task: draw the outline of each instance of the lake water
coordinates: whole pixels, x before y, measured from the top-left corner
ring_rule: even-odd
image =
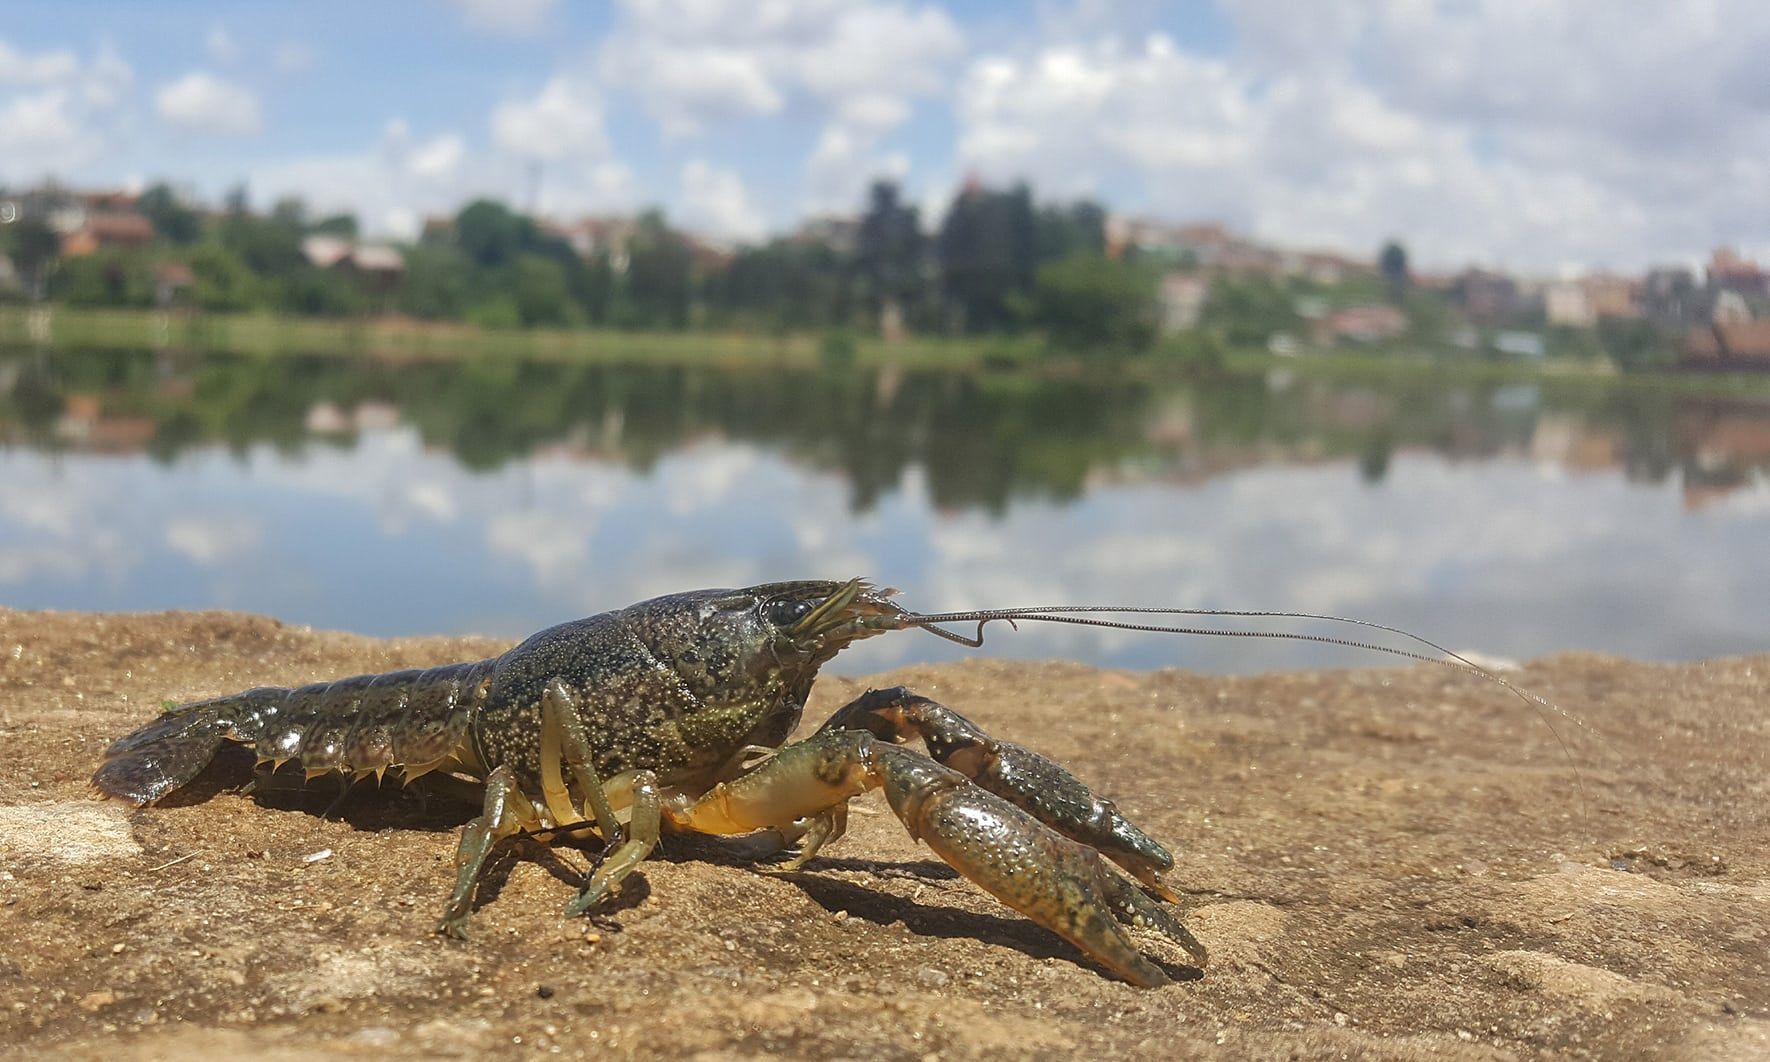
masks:
[[[138,354],[0,352],[0,604],[95,611],[222,607],[377,635],[472,632],[510,636],[668,591],[787,578],[868,576],[900,588],[919,611],[1063,602],[1298,610],[1347,614],[1413,629],[1457,648],[1517,659],[1580,647],[1650,659],[1681,659],[1770,648],[1770,403],[1567,386],[1462,383],[1416,377],[1389,383],[1337,383],[1287,372],[1158,386],[970,374],[610,367],[500,361],[466,365]],[[1238,671],[1382,661],[1369,655],[1261,640],[1184,639],[1030,626],[992,629],[988,652],[1126,666]],[[864,643],[836,661],[850,674],[969,652],[913,631]]]

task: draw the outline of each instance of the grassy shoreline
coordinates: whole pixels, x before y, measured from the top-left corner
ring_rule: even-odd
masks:
[[[756,367],[815,369],[836,360],[864,367],[919,369],[1014,371],[1060,376],[1090,371],[1076,358],[1052,357],[1037,337],[911,337],[891,344],[868,336],[774,335],[732,331],[626,332],[608,329],[484,330],[469,324],[386,318],[336,320],[256,314],[223,315],[176,312],[0,305],[0,346],[116,350],[164,349],[259,356],[371,357],[388,359],[461,360],[495,357],[598,363],[648,363],[733,368]],[[1622,373],[1606,362],[1589,360],[1495,361],[1463,356],[1336,350],[1283,358],[1258,349],[1235,349],[1224,355],[1220,368],[1240,374],[1279,370],[1350,380],[1429,374],[1469,382],[1535,382],[1553,385],[1664,389],[1684,393],[1770,397],[1770,374],[1710,374],[1675,371]],[[1112,363],[1112,371],[1133,378],[1162,378],[1200,370],[1199,363],[1158,352]]]

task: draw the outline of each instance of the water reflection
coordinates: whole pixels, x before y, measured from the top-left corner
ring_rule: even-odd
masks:
[[[496,361],[463,365],[324,359],[0,354],[0,601],[18,606],[107,609],[225,606],[377,634],[472,630],[516,635],[556,620],[673,589],[807,575],[877,574],[928,607],[1104,600],[1339,611],[1400,623],[1500,655],[1533,655],[1576,645],[1659,658],[1761,649],[1770,638],[1770,602],[1746,589],[1770,584],[1770,405],[1620,390],[1455,384],[1420,378],[1378,386],[1278,375],[1161,386],[968,374],[761,372]],[[996,650],[1131,665],[1239,669],[1316,663],[1325,653],[1238,643],[1157,644],[1132,636],[1031,630],[998,636]],[[941,642],[907,635],[857,648],[850,670],[957,655]]]

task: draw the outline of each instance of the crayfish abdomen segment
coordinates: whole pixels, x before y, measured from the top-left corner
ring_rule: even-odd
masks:
[[[226,740],[252,744],[260,760],[276,765],[293,761],[310,775],[332,771],[367,773],[402,766],[409,776],[451,761],[472,761],[470,731],[496,661],[491,660],[347,678],[294,688],[266,687],[173,708],[155,721],[113,743],[92,781],[98,792],[140,804],[152,803],[196,777]]]

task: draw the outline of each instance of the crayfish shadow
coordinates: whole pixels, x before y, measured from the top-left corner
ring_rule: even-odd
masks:
[[[912,934],[947,939],[971,939],[1012,948],[1036,959],[1057,958],[1093,972],[1101,968],[1068,942],[1029,920],[927,905],[900,896],[868,889],[856,884],[803,871],[775,871],[772,875],[796,884],[814,903],[833,913],[842,913],[885,927],[901,921]],[[1175,982],[1201,979],[1202,971],[1186,965],[1170,962],[1146,952],[1145,956]],[[936,864],[952,878],[960,877],[942,864]]]
[[[480,806],[466,795],[472,784],[455,778],[452,785],[423,778],[403,787],[391,782],[381,786],[372,780],[350,781],[346,775],[327,775],[308,781],[295,768],[274,772],[258,770],[255,753],[245,745],[224,746],[199,776],[167,797],[160,806],[181,807],[203,803],[226,791],[248,796],[257,806],[280,811],[294,811],[341,822],[361,832],[378,832],[389,829],[411,829],[429,832],[457,831],[480,812]]]
[[[515,843],[499,846],[490,858],[476,888],[471,908],[474,912],[496,901],[518,865],[528,863],[538,865],[552,877],[576,890],[584,886],[584,870],[573,866],[560,856],[556,848],[533,837],[520,837]],[[590,921],[602,929],[618,932],[623,927],[605,917],[639,906],[651,895],[651,888],[643,873],[635,873],[625,879],[619,892],[598,902]],[[567,846],[568,850],[580,850],[573,846]]]

